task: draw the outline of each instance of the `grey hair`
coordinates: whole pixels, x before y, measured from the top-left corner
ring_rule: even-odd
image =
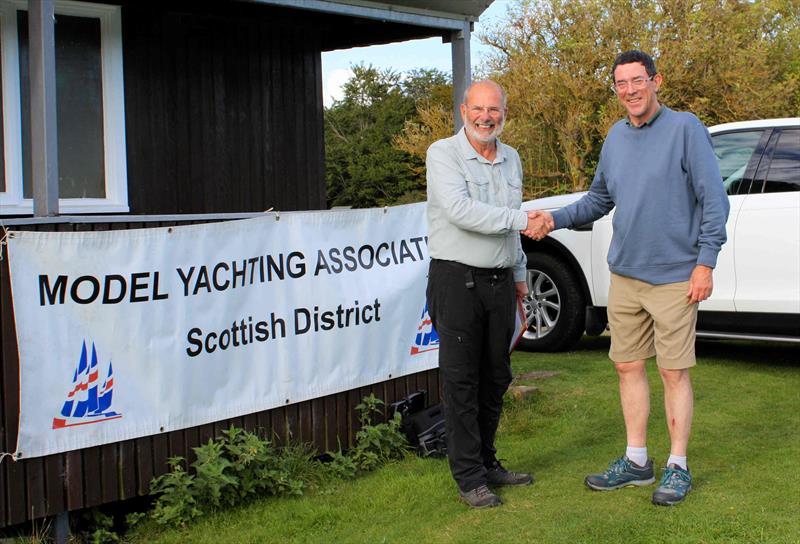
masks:
[[[503,87],[499,84],[493,80],[489,79],[484,79],[482,80],[474,81],[465,89],[462,100],[462,104],[466,104],[469,91],[475,86],[480,84],[489,83],[495,85],[500,92],[502,103],[502,107],[505,108],[507,107],[507,96],[505,91]]]

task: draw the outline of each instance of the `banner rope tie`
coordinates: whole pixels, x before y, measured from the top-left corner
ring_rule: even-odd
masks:
[[[4,252],[2,247],[7,246],[7,240],[11,233],[7,227],[2,226],[3,231],[0,237],[0,262],[2,262]],[[2,461],[2,457],[0,457],[0,461]]]
[[[0,465],[6,457],[10,457],[12,460],[17,461],[17,457],[13,453],[7,452],[0,452]]]

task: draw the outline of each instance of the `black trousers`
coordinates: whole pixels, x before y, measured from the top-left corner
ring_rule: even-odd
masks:
[[[512,379],[508,349],[513,334],[516,291],[511,270],[474,268],[456,262],[433,259],[429,271],[427,293],[429,313],[440,340],[439,365],[443,380],[444,407],[448,445],[448,458],[452,474],[460,489],[466,492],[486,483],[486,467],[496,460],[494,442],[503,404],[503,396]]]

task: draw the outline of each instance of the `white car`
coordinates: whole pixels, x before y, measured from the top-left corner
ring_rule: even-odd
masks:
[[[800,342],[800,117],[721,124],[709,129],[730,203],[730,212],[727,224],[728,241],[722,247],[714,274],[714,289],[711,297],[699,305],[697,336]],[[612,233],[610,214],[591,224],[572,229],[559,229],[538,243],[522,237],[528,260],[528,278],[531,294],[526,301],[529,328],[520,343],[522,350],[555,351],[570,348],[585,332],[591,335],[601,334],[607,327],[606,311],[610,277],[607,255]],[[523,204],[522,210],[555,210],[577,200],[583,192],[528,201]]]

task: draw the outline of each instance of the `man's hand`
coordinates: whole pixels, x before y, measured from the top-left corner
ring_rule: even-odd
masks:
[[[526,229],[521,233],[535,240],[540,240],[547,236],[555,227],[554,221],[551,214],[547,211],[528,211],[528,224]]]
[[[709,298],[713,290],[713,269],[704,265],[698,265],[694,268],[689,281],[689,289],[687,294],[689,304],[698,303]]]
[[[528,282],[522,281],[520,282],[515,282],[516,294],[518,298],[522,298],[528,295],[529,291],[527,283]]]

